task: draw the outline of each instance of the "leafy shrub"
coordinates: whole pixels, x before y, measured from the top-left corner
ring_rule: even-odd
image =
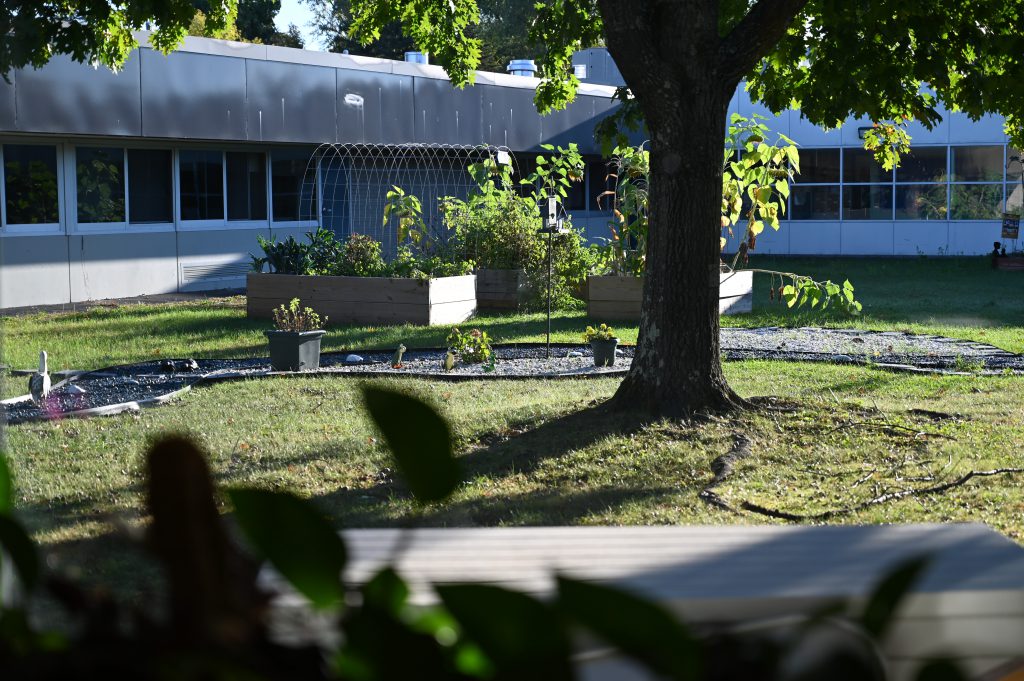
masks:
[[[352,234],[343,245],[335,269],[334,273],[343,276],[376,277],[386,276],[388,267],[382,256],[382,247],[380,242],[368,235]]]
[[[487,362],[493,357],[493,351],[491,347],[491,340],[487,333],[478,329],[473,329],[468,332],[462,332],[458,327],[454,327],[447,339],[448,348],[451,352],[459,357],[462,362],[469,364],[475,364]]]
[[[251,255],[253,271],[262,272],[269,266],[271,272],[281,274],[300,275],[307,274],[310,269],[309,244],[297,241],[292,235],[280,243],[272,233],[269,239],[257,234],[257,241],[264,254],[263,256]]]
[[[283,304],[272,312],[276,330],[292,332],[303,332],[321,329],[327,321],[327,317],[322,318],[310,307],[301,308],[299,299],[294,297],[287,307]]]

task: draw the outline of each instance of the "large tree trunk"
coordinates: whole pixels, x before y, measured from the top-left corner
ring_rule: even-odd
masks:
[[[659,114],[650,125],[650,215],[647,262],[638,345],[632,366],[614,398],[618,407],[637,409],[656,415],[675,417],[697,412],[728,410],[744,403],[729,387],[721,369],[718,313],[722,179],[722,163],[728,98],[718,91],[718,85],[710,82],[703,92],[691,87],[683,99],[658,102]]]

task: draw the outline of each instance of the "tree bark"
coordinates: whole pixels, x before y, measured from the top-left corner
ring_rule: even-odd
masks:
[[[663,108],[674,110],[649,127],[651,135],[650,207],[647,261],[638,344],[632,366],[615,396],[615,405],[661,416],[678,417],[697,412],[732,410],[745,404],[729,387],[721,368],[718,312],[722,178],[722,161],[728,100],[713,85],[700,93],[691,88],[684,100],[662,103]]]
[[[695,413],[732,410],[748,404],[729,387],[721,368],[718,310],[723,149],[728,104],[740,80],[782,35],[807,0],[758,0],[722,39],[718,0],[598,0],[608,48],[642,111],[651,137],[649,217],[646,269],[638,343],[633,363],[612,402],[618,408],[643,411],[655,416],[680,417]]]

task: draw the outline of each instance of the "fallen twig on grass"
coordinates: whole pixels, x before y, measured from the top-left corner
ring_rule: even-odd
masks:
[[[956,479],[928,487],[902,490],[882,494],[854,505],[813,514],[799,514],[770,508],[746,501],[741,501],[734,507],[729,504],[712,492],[716,498],[715,505],[737,512],[737,509],[778,519],[801,522],[812,521],[826,521],[840,516],[852,514],[872,506],[911,497],[917,498],[940,493],[965,484],[973,478],[1024,473],[1024,468],[1000,468],[981,471],[972,470]],[[703,499],[704,491],[700,495]]]
[[[904,431],[913,434],[915,438],[923,436],[941,438],[956,442],[956,438],[946,434],[930,431],[926,431],[890,422],[883,422],[875,420],[867,420],[865,421],[851,421],[840,424],[822,432],[822,435],[827,435],[846,428],[851,428],[860,427],[888,431]]]

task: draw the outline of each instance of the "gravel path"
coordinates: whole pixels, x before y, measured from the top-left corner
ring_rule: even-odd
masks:
[[[810,328],[789,329],[772,327],[756,329],[722,329],[722,350],[726,360],[759,359],[865,364],[898,370],[934,373],[964,373],[998,374],[1007,371],[1024,375],[1024,357],[985,344],[940,337],[888,332]],[[56,385],[43,410],[24,397],[2,402],[7,421],[11,424],[65,416],[115,413],[163,402],[199,383],[276,375],[265,358],[245,359],[173,360],[173,370],[165,360],[120,366],[74,376]],[[590,346],[552,344],[552,357],[547,359],[544,345],[518,345],[496,346],[493,371],[481,365],[459,365],[450,373],[443,371],[444,350],[410,350],[404,356],[402,369],[391,368],[392,351],[324,353],[319,374],[403,375],[450,380],[476,380],[490,378],[563,378],[620,375],[627,371],[635,349],[621,347],[614,367],[594,367]]]

